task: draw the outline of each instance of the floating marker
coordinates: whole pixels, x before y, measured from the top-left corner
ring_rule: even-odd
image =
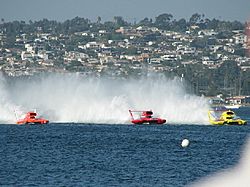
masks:
[[[183,140],[181,145],[183,146],[181,147],[188,147],[189,145],[189,140],[187,139],[185,139]]]

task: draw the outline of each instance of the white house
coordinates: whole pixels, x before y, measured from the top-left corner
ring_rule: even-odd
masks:
[[[29,52],[23,51],[21,54],[21,59],[23,60],[32,59],[34,56],[34,54]]]
[[[170,61],[176,61],[181,58],[179,55],[172,54],[169,54],[161,56],[162,61],[163,60]]]
[[[150,63],[160,63],[164,60],[161,58],[151,58],[150,61]]]
[[[247,35],[243,34],[244,33],[240,33],[238,34],[234,34],[236,35],[232,36],[234,40],[234,43],[237,44],[245,44],[243,43],[247,42]]]
[[[182,54],[192,54],[196,52],[196,48],[195,47],[191,47],[179,45],[178,47],[177,45],[177,50],[176,48],[177,53]]]

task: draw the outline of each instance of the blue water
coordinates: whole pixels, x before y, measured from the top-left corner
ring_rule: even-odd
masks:
[[[183,125],[173,125],[169,124],[159,125],[124,125],[96,124],[63,123],[59,124],[54,124],[30,126],[26,125],[12,125],[0,124],[0,186],[94,186],[156,186],[179,187],[187,185],[194,181],[214,172],[227,168],[237,163],[241,155],[242,148],[248,137],[250,129],[250,125],[242,126]],[[244,119],[250,120],[250,112],[249,108],[244,108],[235,110],[237,115]],[[190,147],[181,147],[181,141],[186,138],[190,140]]]

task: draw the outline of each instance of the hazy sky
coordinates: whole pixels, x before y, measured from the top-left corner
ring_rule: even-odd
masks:
[[[114,21],[114,16],[122,16],[124,20],[132,23],[136,20],[137,23],[146,17],[150,18],[154,21],[157,16],[163,13],[167,13],[172,14],[174,19],[178,20],[184,18],[188,21],[191,16],[195,13],[204,14],[206,18],[211,19],[215,18],[221,20],[232,21],[236,20],[244,22],[250,19],[250,0],[151,0],[153,1],[147,0],[0,0],[0,19],[3,19],[7,22],[16,20],[20,21],[22,20],[28,22],[29,20],[36,21],[46,18],[50,20],[54,20],[62,22],[68,19],[72,19],[77,16],[90,19],[92,22],[96,22],[99,15],[103,24],[106,21]]]

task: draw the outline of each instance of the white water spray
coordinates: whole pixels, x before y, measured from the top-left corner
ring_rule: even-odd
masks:
[[[6,80],[5,80],[3,75],[1,71],[0,73],[0,90],[1,88],[0,95],[0,123],[10,123],[14,121],[15,120],[14,111],[12,111],[16,108],[18,108],[18,106],[13,103],[8,91],[7,88]]]
[[[80,77],[75,75],[52,75],[35,81],[32,79],[24,81],[20,80],[13,83],[11,87],[7,85],[3,82],[0,86],[2,95],[0,106],[3,112],[0,115],[0,121],[15,121],[13,110],[19,108],[36,108],[39,115],[41,115],[52,122],[77,122],[90,123],[130,123],[130,116],[128,110],[152,110],[154,113],[154,117],[158,117],[166,119],[169,124],[204,124],[204,121],[207,121],[207,113],[206,111],[209,106],[208,101],[204,98],[193,95],[187,94],[185,83],[177,79],[172,80],[160,77],[150,77],[134,80],[114,80],[98,78],[93,79]],[[3,81],[3,76],[0,77]]]

